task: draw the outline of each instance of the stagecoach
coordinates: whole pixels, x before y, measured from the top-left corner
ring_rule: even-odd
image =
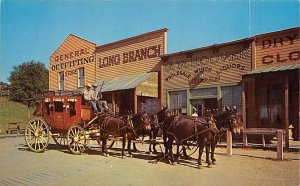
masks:
[[[92,124],[96,118],[90,106],[84,104],[83,96],[79,93],[69,92],[64,92],[56,93],[52,91],[47,91],[39,100],[37,108],[34,113],[32,119],[27,124],[25,128],[25,141],[31,151],[36,152],[43,152],[48,146],[50,137],[52,137],[55,143],[60,147],[66,145],[73,154],[80,154],[84,152],[86,145],[92,140],[96,140],[100,146],[101,144],[98,137],[100,136],[99,129]],[[112,139],[108,141],[107,146],[111,147],[115,141]]]

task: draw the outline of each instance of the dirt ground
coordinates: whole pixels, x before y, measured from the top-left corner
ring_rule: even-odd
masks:
[[[253,185],[257,186],[264,185],[277,186],[275,185],[299,186],[299,170],[300,154],[294,152],[284,153],[285,161],[276,161],[276,151],[270,151],[234,148],[232,157],[226,157],[226,148],[218,148],[216,156],[218,164],[209,169],[203,161],[204,168],[197,170],[196,159],[180,160],[181,164],[174,166],[161,161],[154,165],[151,160],[156,158],[145,151],[149,145],[138,144],[138,148],[141,152],[136,152],[132,158],[127,157],[123,160],[120,156],[120,152],[119,148],[112,149],[109,157],[103,157],[96,143],[92,144],[91,150],[87,150],[83,155],[76,155],[70,154],[66,148],[61,149],[51,143],[44,153],[35,153],[28,151],[23,138],[20,137],[16,138],[0,138],[0,185],[201,185],[244,186]],[[120,147],[119,143],[113,147]]]

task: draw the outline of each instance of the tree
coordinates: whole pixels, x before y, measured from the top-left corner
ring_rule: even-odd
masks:
[[[25,62],[18,66],[14,66],[13,69],[10,74],[9,80],[11,84],[10,85],[10,97],[12,100],[19,101],[23,102],[25,98],[26,99],[33,97],[37,94],[41,94],[43,90],[48,89],[48,71],[43,63],[34,61],[27,61],[29,62]]]

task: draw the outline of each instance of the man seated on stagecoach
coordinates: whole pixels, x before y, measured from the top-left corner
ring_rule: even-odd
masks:
[[[108,112],[108,108],[109,109],[107,105],[107,102],[104,100],[102,100],[102,95],[101,90],[97,90],[97,84],[93,84],[92,87],[93,85],[93,94],[92,99],[96,101],[97,108],[100,110],[100,113],[107,112]]]
[[[94,113],[97,115],[100,113],[97,108],[97,104],[95,100],[93,98],[93,90],[91,90],[91,84],[87,84],[86,86],[86,90],[84,92],[84,96],[85,104],[87,105],[91,105]]]

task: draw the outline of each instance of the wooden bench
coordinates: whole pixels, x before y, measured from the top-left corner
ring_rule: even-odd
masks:
[[[243,145],[244,147],[248,146],[248,142],[247,137],[248,134],[258,135],[262,135],[262,139],[263,147],[265,147],[265,135],[273,135],[277,136],[277,159],[283,159],[283,148],[285,131],[284,129],[272,128],[248,128],[243,130]]]
[[[20,134],[24,133],[25,129],[23,129],[19,126],[24,123],[22,122],[12,122],[8,124],[8,129],[6,131],[7,134]]]

